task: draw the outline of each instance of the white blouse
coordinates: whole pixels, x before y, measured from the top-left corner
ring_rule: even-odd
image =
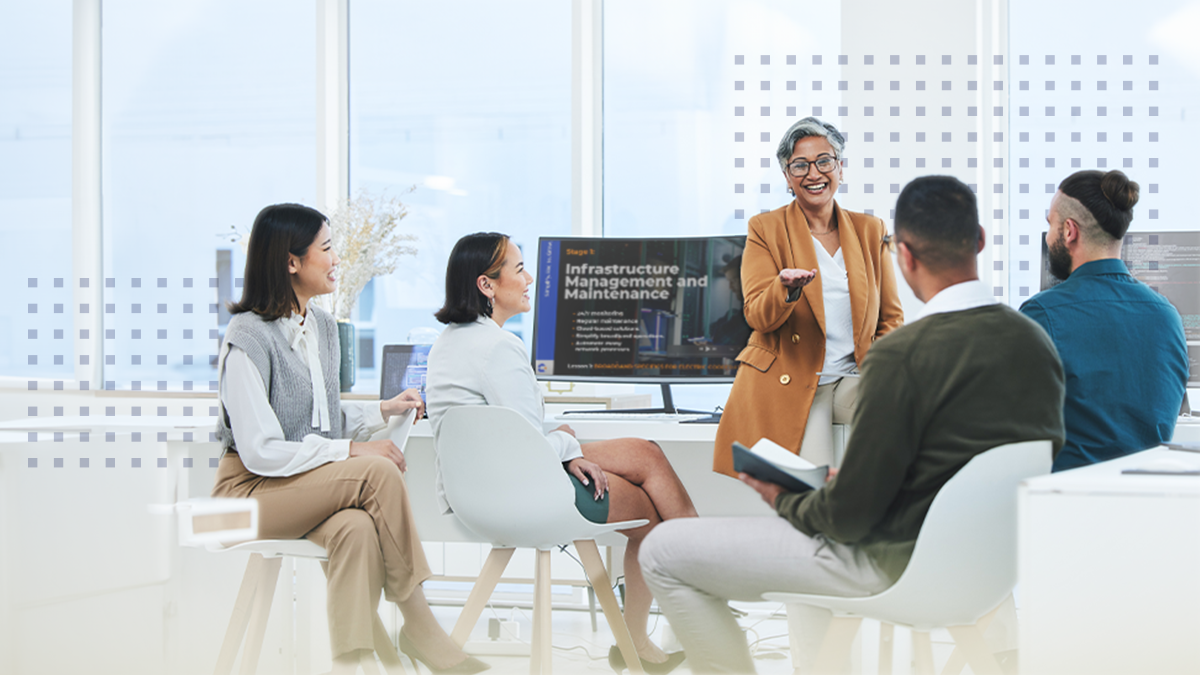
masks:
[[[544,400],[530,361],[520,338],[497,325],[491,318],[480,316],[474,323],[452,324],[444,330],[429,353],[427,377],[427,411],[436,438],[446,411],[454,407],[466,405],[493,405],[514,409],[538,429],[542,431],[562,462],[582,456],[581,445],[575,437],[563,431],[548,430],[544,418]],[[450,508],[445,496],[438,463],[436,492],[444,513],[450,513]]]
[[[821,373],[853,373],[856,368],[854,354],[853,323],[847,273],[845,269],[843,250],[840,246],[832,257],[820,241],[813,237],[818,261],[818,267],[822,282],[826,339],[825,358]],[[825,375],[820,377],[818,384],[823,385],[839,380],[839,375]]]
[[[299,442],[287,441],[271,406],[262,374],[243,349],[224,343],[218,359],[219,396],[229,421],[239,457],[247,469],[260,476],[277,477],[296,475],[330,462],[348,459],[350,442],[369,440],[373,434],[386,426],[379,403],[340,402],[340,411],[343,421],[343,439],[329,439],[316,433],[308,434]],[[319,357],[317,334],[305,328],[297,314],[275,322],[288,338],[292,348],[305,360],[312,378],[314,392],[313,429],[330,429],[328,402]]]

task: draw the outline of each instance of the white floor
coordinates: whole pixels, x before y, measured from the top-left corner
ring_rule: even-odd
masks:
[[[556,673],[611,673],[607,658],[609,648],[614,642],[602,614],[598,618],[596,632],[592,630],[588,611],[556,608],[553,613],[553,668]],[[784,606],[774,603],[734,603],[734,607],[744,613],[738,620],[747,634],[758,673],[762,675],[793,675]],[[506,607],[488,608],[473,632],[469,644],[487,642],[488,619],[515,620],[519,628],[518,641],[528,645],[531,629],[531,617],[529,609]],[[852,673],[878,673],[878,649],[879,623],[865,620],[853,658]],[[488,672],[495,675],[524,675],[529,672],[528,656],[507,656],[479,653],[478,657],[493,666]],[[893,674],[904,675],[911,672],[911,639],[908,631],[896,629]],[[669,652],[679,649],[664,618],[654,613],[651,618],[654,639]],[[942,631],[933,633],[935,672],[939,672],[953,648],[949,634]],[[434,611],[448,631],[452,628],[460,610],[457,606],[435,604]],[[505,637],[494,651],[503,651],[515,648],[510,635]],[[691,673],[685,660],[675,673]]]

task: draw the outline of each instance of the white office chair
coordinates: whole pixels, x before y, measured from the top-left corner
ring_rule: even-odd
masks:
[[[306,539],[291,540],[255,540],[229,545],[211,541],[203,542],[206,549],[212,552],[226,552],[243,551],[252,553],[247,565],[214,672],[217,675],[228,675],[233,672],[234,663],[240,646],[245,641],[240,670],[241,675],[252,675],[256,670],[264,639],[268,617],[278,579],[283,557],[307,558],[322,561],[328,560],[326,550],[319,545]],[[405,673],[402,662],[380,618],[376,614],[373,627],[375,650],[388,673]],[[403,451],[412,427],[415,410],[403,415],[393,416],[387,428],[374,435],[372,441],[389,438]],[[373,657],[364,657],[360,665],[365,675],[371,675],[378,672]]]
[[[996,447],[971,459],[936,495],[920,530],[910,562],[899,580],[884,592],[868,597],[843,597],[787,593],[764,593],[764,600],[827,608],[835,613],[816,659],[816,673],[833,672],[843,661],[864,617],[912,628],[917,671],[923,675],[934,673],[929,630],[947,627],[957,645],[943,673],[959,673],[965,660],[976,675],[1000,675],[1000,668],[984,642],[982,634],[1001,602],[1010,594],[1017,580],[1017,487],[1026,478],[1049,473],[1052,460],[1051,441],[1031,441]],[[886,629],[881,637],[880,673],[891,673],[891,634]],[[789,620],[789,630],[797,628]]]
[[[624,658],[632,673],[641,673],[640,663],[594,540],[598,535],[648,524],[645,519],[599,524],[584,519],[574,506],[574,488],[559,459],[542,432],[512,409],[493,406],[463,406],[447,411],[435,442],[446,496],[457,517],[473,531],[494,545],[451,635],[458,645],[464,645],[516,547],[536,548],[534,615],[530,673],[534,675],[551,674],[550,553],[554,547],[573,541]]]
[[[244,551],[253,553],[249,560],[214,671],[215,675],[231,675],[240,645],[245,642],[240,671],[241,675],[251,675],[256,672],[266,630],[267,621],[284,556],[327,561],[326,549],[307,539],[292,540],[257,540],[225,547],[210,545],[207,549],[214,552]],[[375,650],[388,673],[405,673],[402,663],[380,618],[376,614],[373,627]],[[373,657],[365,657],[360,665],[365,675],[371,675],[378,672]]]

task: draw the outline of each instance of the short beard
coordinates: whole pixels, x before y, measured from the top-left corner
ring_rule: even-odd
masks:
[[[1052,243],[1048,245],[1048,253],[1049,271],[1056,278],[1060,280],[1066,280],[1070,275],[1072,271],[1072,260],[1070,254],[1065,245],[1061,232],[1059,238]]]

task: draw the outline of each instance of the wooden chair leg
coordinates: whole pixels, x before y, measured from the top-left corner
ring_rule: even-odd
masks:
[[[236,599],[214,672],[214,675],[230,675],[250,618],[250,611],[261,574],[261,566],[265,561],[260,554],[255,553],[249,558]]]
[[[879,675],[892,675],[893,670],[894,650],[894,625],[887,622],[882,622],[880,628],[879,665],[878,669]]]
[[[376,661],[374,652],[368,651],[360,656],[359,667],[364,675],[380,675]]]
[[[531,675],[552,675],[551,626],[551,579],[550,572],[551,552],[547,550],[538,550],[536,555],[533,618],[533,638],[531,648],[531,656],[530,671]]]
[[[942,671],[942,675],[959,675],[963,670],[966,665],[967,661],[965,653],[962,647],[956,644],[945,666]],[[1012,595],[1010,594],[1007,599],[990,612],[980,619],[975,626],[982,635],[1006,603],[1012,602]]]
[[[931,641],[929,632],[920,631],[913,629],[912,634],[914,669],[917,675],[934,675],[934,666]]]
[[[614,593],[597,546],[594,540],[576,540],[574,544],[586,571],[590,583],[595,592],[622,655],[632,675],[638,675],[642,673],[641,663]]]
[[[250,619],[244,647],[240,671],[242,675],[255,675],[264,640],[268,618],[283,558],[263,559],[259,567],[259,579],[250,614]]]
[[[836,674],[846,673],[850,648],[863,620],[859,617],[840,617],[834,616],[830,623],[813,667],[813,671],[819,675]]]
[[[406,671],[400,658],[379,616],[375,615],[373,622],[373,639],[376,653],[383,665],[387,675],[403,675]]]
[[[592,632],[597,632],[598,628],[597,619],[597,608],[595,588],[589,586],[587,590],[590,620]]]
[[[956,649],[962,650],[966,660],[975,675],[1003,675],[998,663],[988,647],[981,631],[975,626],[955,626],[947,628],[955,640]]]
[[[452,640],[461,648],[466,642],[509,562],[515,550],[511,548],[493,548],[490,553],[463,608],[451,634]]]

